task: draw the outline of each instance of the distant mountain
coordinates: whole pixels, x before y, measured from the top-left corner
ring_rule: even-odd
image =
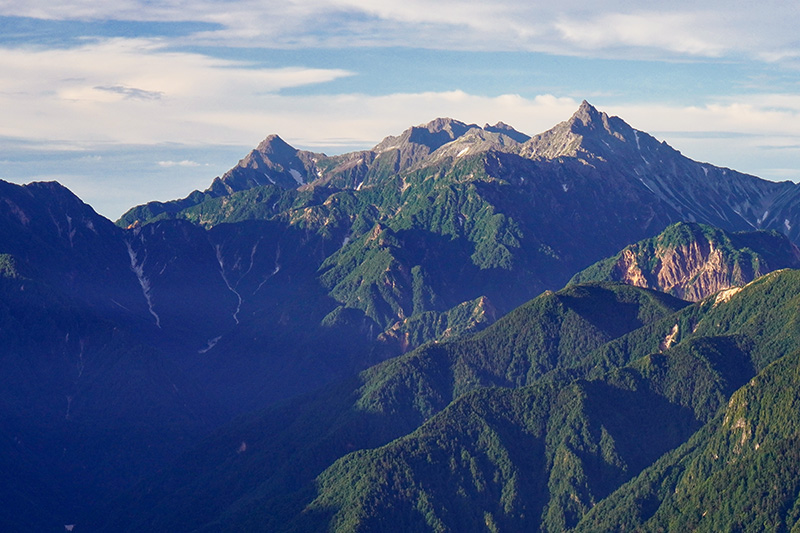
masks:
[[[419,322],[408,319],[426,313],[442,313],[483,297],[501,314],[548,288],[562,286],[571,274],[633,242],[654,236],[675,221],[697,221],[734,232],[763,227],[785,232],[793,226],[794,214],[777,224],[773,208],[797,188],[795,184],[770,182],[687,159],[675,150],[584,102],[571,119],[531,139],[503,124],[481,128],[450,119],[438,119],[383,140],[371,150],[331,157],[294,150],[273,135],[204,193],[196,192],[182,201],[136,207],[118,222],[121,227],[167,219],[185,219],[208,228],[244,220],[267,220],[317,241],[317,275],[330,296],[341,306],[328,321],[341,317],[358,321],[377,338]],[[287,178],[293,171],[300,181]],[[240,256],[230,264],[248,260]]]
[[[628,246],[615,256],[603,260],[576,274],[569,283],[583,283],[595,281],[616,281],[669,293],[686,300],[697,301],[723,290],[744,285],[763,275],[775,270],[800,267],[800,250],[783,235],[776,232],[747,232],[729,233],[706,225],[691,223],[678,223],[669,227],[657,236]]]
[[[195,191],[184,199],[135,207],[113,225],[57,183],[0,184],[0,365],[7,380],[0,395],[0,443],[9,459],[0,462],[6,475],[25,481],[5,491],[0,523],[10,529],[39,529],[45,519],[61,526],[92,519],[99,501],[106,505],[138,481],[161,469],[214,428],[236,438],[235,460],[267,434],[281,449],[253,464],[254,474],[278,464],[265,491],[295,496],[354,446],[365,450],[409,435],[465,393],[487,386],[515,388],[610,371],[680,341],[673,322],[650,337],[647,328],[684,304],[669,297],[629,287],[586,286],[553,295],[578,272],[683,220],[715,226],[698,230],[735,262],[713,274],[736,281],[737,269],[755,275],[788,263],[792,248],[776,234],[747,237],[729,233],[759,228],[778,231],[796,243],[800,226],[796,184],[771,182],[687,159],[668,146],[585,103],[568,121],[531,138],[504,124],[482,127],[442,118],[387,138],[372,149],[334,156],[297,150],[273,134],[204,191]],[[530,311],[534,324],[521,319],[490,329],[503,315],[544,293]],[[153,499],[177,486],[196,487],[193,467],[152,490]],[[349,508],[328,476],[313,513],[334,500]],[[203,469],[209,483],[237,499],[260,481],[255,477],[234,491]],[[288,517],[301,500],[268,499],[277,516]],[[204,505],[193,520],[200,524],[227,503],[196,499]],[[739,354],[738,339],[708,341],[716,352]],[[239,426],[224,426],[237,417],[252,421],[253,433],[239,440]],[[701,418],[680,418],[676,442]],[[486,414],[486,423],[513,424],[513,410],[502,417]],[[590,489],[594,500],[575,495],[585,506],[617,485]],[[360,415],[395,409],[396,419]],[[469,345],[454,341],[460,335],[473,335]],[[649,464],[636,453],[636,470]],[[366,381],[353,376],[370,367]],[[181,518],[165,511],[163,520]]]

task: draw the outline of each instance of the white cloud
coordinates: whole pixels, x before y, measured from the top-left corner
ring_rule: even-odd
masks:
[[[613,106],[608,111],[619,115],[635,127],[648,131],[675,131],[700,133],[715,132],[722,134],[737,134],[755,137],[768,135],[773,136],[777,135],[800,138],[800,98],[792,95],[767,94],[720,98],[717,102],[712,102],[702,106],[678,106],[662,104],[640,104]]]
[[[646,13],[620,13],[602,14],[588,19],[584,18],[566,17],[556,22],[556,27],[567,41],[584,50],[599,50],[624,47],[660,49],[665,51],[694,56],[717,57],[726,51],[727,45],[721,31],[715,28],[715,19],[711,13],[697,12],[688,12],[680,13],[648,12]]]
[[[166,160],[168,161],[158,161],[157,164],[161,167],[169,168],[174,167],[189,167],[189,168],[202,166],[202,164],[195,161],[188,160],[176,161]]]
[[[164,142],[204,143],[209,137],[209,125],[199,121],[202,109],[259,109],[264,98],[286,88],[330,81],[351,74],[339,69],[319,69],[292,67],[271,69],[253,68],[244,63],[216,59],[198,54],[165,51],[159,40],[133,39],[112,39],[75,48],[54,50],[14,48],[0,49],[0,69],[4,74],[0,79],[0,135],[8,137],[71,142],[100,142],[144,144]],[[213,142],[241,142],[241,138],[227,139],[228,132],[218,132]]]
[[[267,0],[199,0],[188,5],[184,0],[116,0],[108,3],[91,0],[32,0],[0,2],[0,15],[37,17],[45,19],[198,22],[219,25],[218,29],[198,33],[188,40],[213,45],[276,47],[300,47],[403,46],[435,49],[486,50],[523,50],[573,54],[588,53],[610,57],[659,57],[659,50],[667,58],[683,55],[709,57],[740,55],[765,60],[796,58],[796,32],[797,8],[792,2],[759,3],[715,0],[701,3],[680,0],[648,6],[626,0],[605,0],[589,3],[582,0],[562,0],[558,2],[507,0],[465,2],[457,0],[444,0],[433,3],[421,0]]]
[[[269,133],[278,133],[288,141],[307,146],[369,146],[385,136],[439,116],[448,116],[469,122],[505,122],[533,135],[568,117],[578,105],[578,99],[543,96],[528,99],[517,95],[477,96],[463,90],[379,95],[347,94],[302,96],[282,94],[281,89],[335,80],[352,74],[344,70],[294,67],[267,69],[192,53],[169,51],[160,39],[108,39],[73,48],[51,50],[22,48],[0,48],[0,117],[0,137],[41,142],[44,148],[74,148],[89,150],[99,145],[130,144],[236,145],[253,146]],[[790,94],[755,94],[693,107],[650,103],[612,107],[608,109],[645,131],[713,131],[785,137],[788,145],[800,136],[800,97]]]

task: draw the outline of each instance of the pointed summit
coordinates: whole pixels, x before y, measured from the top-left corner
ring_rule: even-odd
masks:
[[[584,100],[570,119],[541,134],[534,136],[524,147],[523,154],[529,157],[557,158],[562,157],[606,157],[619,150],[630,150],[631,145],[635,147],[638,138],[636,131],[618,117],[610,117]]]
[[[262,141],[260,142],[255,151],[259,152],[265,155],[274,155],[278,157],[289,158],[294,156],[298,151],[283,140],[283,139],[276,134],[271,134]]]
[[[567,122],[574,125],[581,124],[584,126],[589,126],[592,124],[603,123],[608,124],[608,115],[599,111],[587,101],[583,100],[579,108]]]
[[[473,125],[468,125],[460,121],[446,117],[439,117],[426,124],[412,129],[416,129],[423,128],[432,133],[447,132],[451,134],[454,138],[459,136],[468,130],[477,126]]]
[[[306,183],[309,175],[313,175],[310,161],[304,161],[300,156],[305,154],[288,144],[275,133],[267,137],[232,169],[220,178],[215,179],[209,191],[218,195],[230,194],[234,192],[271,184],[287,189],[295,188]]]

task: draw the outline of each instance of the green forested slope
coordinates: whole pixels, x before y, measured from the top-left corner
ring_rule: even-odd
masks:
[[[204,443],[183,464],[179,483],[169,474],[139,489],[142,501],[128,500],[127,507],[135,527],[171,525],[187,530],[348,531],[620,530],[694,530],[789,530],[796,521],[797,376],[800,331],[797,325],[800,272],[785,270],[765,276],[726,299],[716,296],[688,307],[653,291],[618,285],[577,286],[541,296],[472,338],[426,346],[364,372],[359,381],[246,420]],[[190,507],[173,498],[178,494],[192,502]],[[142,511],[154,504],[157,512]]]
[[[242,520],[256,520],[264,530],[281,529],[313,499],[313,477],[349,451],[383,445],[412,431],[464,393],[496,385],[515,387],[537,382],[546,372],[573,364],[580,356],[613,338],[668,315],[687,304],[678,300],[652,291],[621,285],[592,285],[544,294],[471,339],[429,345],[365,371],[356,383],[342,385],[247,418],[227,427],[186,457],[174,470],[135,491],[136,496],[123,507],[114,509],[105,526],[109,529],[144,527],[159,529],[213,527],[221,520],[230,527]]]

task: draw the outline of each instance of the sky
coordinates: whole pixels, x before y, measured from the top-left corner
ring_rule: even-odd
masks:
[[[333,154],[372,147],[383,138],[440,116],[480,125],[502,121],[529,135],[539,133],[570,117],[583,99],[672,145],[688,157],[770,179],[800,181],[800,4],[783,0],[744,1],[553,1],[289,0],[0,0],[0,179],[20,183],[56,179],[112,221],[131,207],[152,200],[170,200],[205,188],[273,132],[297,148]]]

